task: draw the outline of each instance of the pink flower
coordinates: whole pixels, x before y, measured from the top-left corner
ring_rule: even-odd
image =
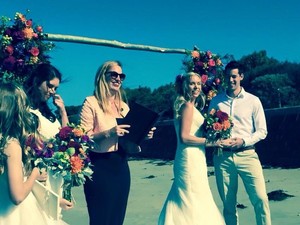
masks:
[[[41,32],[39,33],[43,32],[43,30],[42,26],[37,26],[36,28],[37,32]]]
[[[205,84],[208,79],[208,75],[204,74],[202,75],[201,76],[201,80],[202,84]]]
[[[25,23],[26,26],[28,27],[32,27],[32,20],[27,20]]]
[[[32,47],[29,52],[34,56],[38,56],[39,54],[39,49],[36,47]]]
[[[206,55],[208,59],[209,57],[209,59],[212,58],[212,52],[210,51],[206,51]]]
[[[208,61],[208,65],[211,67],[215,66],[215,61],[213,59],[209,59]]]
[[[221,123],[217,122],[213,124],[213,128],[215,131],[219,131],[223,129],[223,127]]]
[[[219,85],[221,81],[219,78],[216,78],[215,81],[216,85]]]
[[[7,53],[10,55],[12,55],[14,51],[14,47],[10,45],[8,46],[6,46],[5,51]]]

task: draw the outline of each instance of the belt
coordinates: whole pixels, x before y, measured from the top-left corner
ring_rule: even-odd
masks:
[[[222,148],[223,151],[228,152],[241,152],[246,150],[250,150],[254,149],[255,151],[255,146],[253,145],[249,145],[251,146],[247,146],[236,149],[228,148]]]

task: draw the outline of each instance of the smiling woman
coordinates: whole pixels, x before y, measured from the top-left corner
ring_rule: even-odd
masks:
[[[204,123],[204,118],[200,112],[196,107],[202,108],[205,104],[204,98],[201,94],[202,90],[201,81],[201,76],[194,72],[190,72],[184,75],[176,77],[177,97],[174,103],[174,122],[177,139],[177,146],[174,164],[174,181],[172,185],[167,198],[160,213],[158,224],[163,225],[201,224],[212,225],[224,225],[225,223],[213,199],[208,183],[206,162],[205,147],[207,144],[207,140],[204,136],[202,127]]]
[[[127,135],[129,132],[130,125],[126,124],[118,124],[117,119],[126,117],[130,109],[126,102],[123,100],[124,96],[122,88],[123,82],[126,76],[123,72],[122,66],[119,61],[107,61],[99,67],[96,73],[94,85],[94,95],[86,97],[82,107],[81,116],[81,125],[95,141],[96,147],[90,152],[90,158],[93,165],[93,175],[92,180],[87,180],[84,186],[84,191],[89,215],[90,225],[95,225],[99,224],[104,225],[122,225],[125,217],[130,186],[130,172],[128,164],[127,154],[119,142],[119,138]],[[132,143],[131,148],[139,149],[138,145]],[[149,130],[148,138],[152,138],[153,132]]]

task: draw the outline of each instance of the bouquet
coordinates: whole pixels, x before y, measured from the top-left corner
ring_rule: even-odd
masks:
[[[89,158],[89,151],[94,148],[94,144],[93,140],[89,138],[84,129],[78,125],[68,124],[68,126],[61,128],[58,134],[56,134],[53,144],[56,149],[53,154],[49,168],[53,171],[54,176],[62,176],[63,180],[63,198],[64,198],[70,201],[72,200],[71,188],[75,186],[79,186],[85,183],[87,177],[90,179],[93,172],[91,168],[91,162]]]
[[[21,84],[25,81],[36,66],[41,63],[49,63],[49,57],[46,53],[54,48],[55,45],[51,42],[46,42],[45,39],[46,35],[43,31],[43,26],[34,23],[31,19],[27,19],[25,15],[17,12],[13,20],[7,17],[2,16],[0,19],[0,80],[8,82],[15,81]]]
[[[231,119],[227,113],[220,110],[211,109],[211,110],[208,114],[204,114],[205,120],[205,126],[204,126],[206,134],[206,139],[207,137],[208,142],[214,142],[220,139],[226,139],[231,137],[231,131],[233,126],[232,117]],[[222,154],[222,149],[218,147],[218,155]]]
[[[25,150],[28,154],[29,152],[30,159],[33,165],[34,166],[39,168],[40,170],[48,168],[51,162],[51,160],[54,154],[55,149],[54,147],[53,140],[46,142],[42,140],[42,137],[36,137],[33,135],[29,135],[25,142]]]
[[[46,168],[52,171],[55,178],[61,176],[63,179],[63,197],[71,202],[72,198],[71,188],[75,186],[79,186],[85,183],[87,177],[90,179],[93,172],[91,168],[92,166],[89,157],[89,151],[94,148],[94,144],[93,140],[89,138],[84,129],[78,125],[68,124],[68,126],[61,128],[54,138],[45,141],[40,138],[38,139],[30,135],[26,142],[26,150],[30,153],[33,164],[41,169]]]

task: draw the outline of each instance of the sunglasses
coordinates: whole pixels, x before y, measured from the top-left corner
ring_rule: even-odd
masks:
[[[118,75],[119,76],[121,81],[124,81],[126,77],[126,75],[122,73],[120,74],[114,71],[110,71],[105,74],[109,75],[112,79],[117,79]]]

